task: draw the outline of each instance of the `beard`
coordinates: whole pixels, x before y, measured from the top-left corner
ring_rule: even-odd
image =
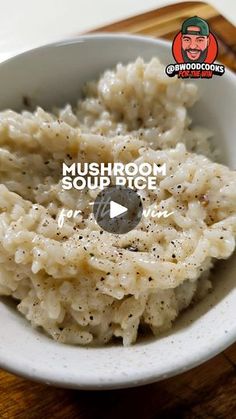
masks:
[[[198,59],[194,60],[192,60],[188,57],[187,52],[187,51],[191,51],[191,49],[184,50],[182,47],[182,54],[184,61],[184,62],[188,62],[191,63],[196,62],[203,63],[207,55],[207,52],[208,48],[209,47],[205,48],[205,50],[202,50]],[[192,49],[193,52],[193,50],[196,51],[200,51],[195,49]]]

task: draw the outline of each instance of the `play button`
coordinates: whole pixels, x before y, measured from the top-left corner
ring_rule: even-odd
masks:
[[[135,228],[139,223],[142,217],[142,202],[140,197],[137,192],[129,188],[112,186],[103,190],[98,194],[93,207],[93,211],[96,221],[101,228],[106,231],[115,234],[124,234]]]
[[[114,218],[122,214],[123,214],[128,211],[128,208],[125,207],[117,203],[118,202],[111,201],[110,204],[110,218]]]

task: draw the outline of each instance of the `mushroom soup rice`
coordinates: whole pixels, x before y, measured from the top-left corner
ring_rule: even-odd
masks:
[[[236,172],[214,161],[215,155],[211,145],[211,133],[205,128],[193,126],[187,110],[199,99],[196,85],[165,76],[164,67],[156,57],[146,64],[140,58],[126,66],[119,64],[115,70],[105,72],[98,81],[86,84],[86,94],[73,109],[71,104],[49,113],[38,107],[34,112],[25,111],[18,113],[8,110],[0,113],[0,295],[12,296],[17,302],[18,309],[34,327],[41,327],[56,341],[71,344],[105,344],[115,337],[122,338],[124,346],[134,343],[142,330],[151,330],[155,336],[170,328],[181,311],[207,294],[212,287],[209,274],[215,260],[228,258],[235,249],[236,223]],[[144,217],[136,228],[123,235],[110,234],[100,229],[93,216],[91,203],[95,200],[98,191],[80,190],[63,191],[61,184],[61,169],[63,161],[68,165],[74,162],[133,162],[166,163],[167,175],[160,179],[156,190],[142,190],[143,207],[173,212],[169,218]],[[82,213],[75,219],[66,218],[62,228],[58,227],[58,214],[62,208],[70,210],[82,209]]]

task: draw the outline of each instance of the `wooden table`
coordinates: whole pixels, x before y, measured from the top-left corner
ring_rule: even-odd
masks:
[[[64,418],[68,419],[79,418],[93,419],[120,418],[150,419],[152,418],[195,419],[221,418],[232,419],[236,418],[236,343],[221,354],[201,366],[181,375],[162,382],[133,389],[101,392],[89,392],[65,390],[48,387],[19,378],[0,370],[0,419],[6,419],[21,418],[25,419],[32,418]],[[202,3],[191,3],[185,2],[154,11],[113,24],[98,30],[128,32],[172,39],[179,29],[183,20],[188,17],[196,15],[207,19],[213,32],[218,38],[220,49],[219,60],[232,69],[236,71],[236,28],[228,22],[213,8]]]
[[[193,419],[223,418],[232,419],[236,418],[236,344],[210,361],[201,366],[179,376],[154,384],[132,389],[97,392],[77,391],[58,389],[27,381],[4,372],[0,372],[0,419],[26,418],[47,419],[57,418],[70,419],[76,418],[80,419],[129,419],[133,418],[138,419],[170,419]]]

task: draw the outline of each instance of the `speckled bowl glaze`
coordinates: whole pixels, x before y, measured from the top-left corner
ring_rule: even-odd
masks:
[[[187,370],[211,358],[235,341],[236,337],[235,309],[236,305],[236,259],[234,255],[230,260],[219,263],[213,273],[214,279],[214,292],[193,308],[186,311],[176,322],[173,329],[161,337],[142,340],[133,346],[125,348],[117,344],[99,348],[74,347],[56,343],[40,331],[32,329],[28,322],[16,311],[15,305],[9,299],[1,298],[0,303],[0,367],[28,378],[57,386],[81,389],[110,389],[135,386],[160,380]],[[157,54],[165,64],[173,62],[170,43],[147,38],[124,35],[103,35],[88,36],[39,48],[18,56],[0,65],[0,109],[10,107],[18,110],[22,109],[22,95],[28,95],[34,103],[48,107],[55,105],[63,105],[67,101],[75,101],[84,82],[90,79],[98,77],[103,70],[114,66],[118,61],[127,62],[133,60],[138,56],[148,59]],[[215,142],[223,152],[225,162],[232,168],[236,168],[236,143],[235,139],[236,125],[235,111],[236,107],[236,76],[227,70],[223,77],[215,77],[211,80],[197,80],[202,97],[192,112],[194,121],[210,128],[215,132]]]

